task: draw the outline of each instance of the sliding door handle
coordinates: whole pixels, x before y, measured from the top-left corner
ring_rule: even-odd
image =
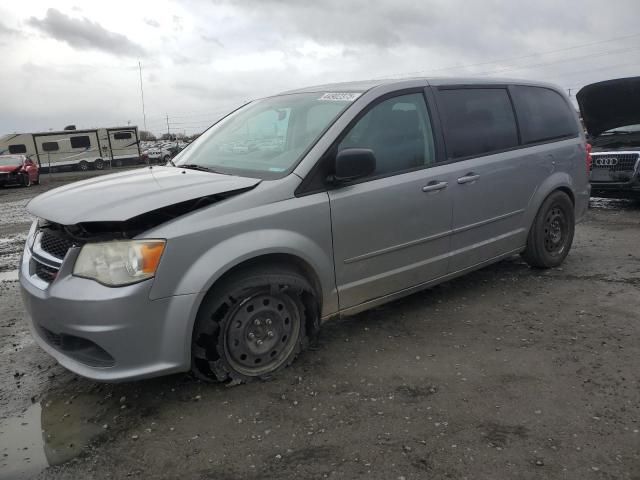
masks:
[[[448,182],[430,182],[429,184],[423,187],[422,186],[422,191],[425,192],[429,192],[441,190],[447,187],[448,186]]]
[[[473,182],[479,179],[480,175],[470,173],[466,175],[457,179],[457,183],[460,184],[464,184]]]

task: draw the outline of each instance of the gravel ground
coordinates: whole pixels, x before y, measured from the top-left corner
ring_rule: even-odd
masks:
[[[640,245],[640,203],[595,200],[585,223],[577,227],[574,247],[563,267],[545,272],[530,269],[516,257],[375,310],[325,325],[318,345],[272,381],[229,388],[197,382],[186,374],[118,385],[97,384],[68,373],[35,346],[28,333],[16,281],[0,282],[0,478],[85,479],[121,478],[272,479],[354,478],[409,479],[425,478],[484,479],[516,478],[609,479],[640,479]],[[29,224],[23,205],[32,195],[80,176],[69,173],[30,190],[0,189],[0,273],[13,271]]]

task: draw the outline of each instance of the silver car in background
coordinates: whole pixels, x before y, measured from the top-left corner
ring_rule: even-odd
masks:
[[[559,266],[571,248],[575,222],[584,216],[589,201],[588,154],[577,116],[563,92],[555,86],[520,81],[451,79],[413,79],[335,84],[292,91],[246,104],[217,123],[176,157],[171,166],[152,167],[91,179],[44,193],[29,204],[28,209],[37,219],[30,230],[22,259],[20,282],[34,337],[42,347],[68,369],[95,380],[116,381],[192,370],[202,379],[238,382],[264,378],[289,364],[317,332],[323,321],[341,315],[350,315],[428,287],[518,253],[534,268]]]

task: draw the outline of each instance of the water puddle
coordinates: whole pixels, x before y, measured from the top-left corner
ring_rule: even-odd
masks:
[[[98,436],[104,431],[101,425],[94,423],[96,412],[96,399],[88,394],[69,400],[58,399],[51,401],[44,400],[31,406],[21,415],[0,420],[0,480],[17,480],[30,478],[49,466],[62,464],[77,456]]]
[[[0,272],[0,282],[18,281],[18,270],[11,270],[9,271]]]

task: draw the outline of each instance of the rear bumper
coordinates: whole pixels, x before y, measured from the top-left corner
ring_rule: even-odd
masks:
[[[25,248],[20,271],[20,285],[31,331],[37,343],[63,366],[77,374],[97,381],[120,381],[137,379],[190,370],[191,320],[195,315],[200,299],[198,295],[183,295],[151,300],[149,296],[152,280],[124,287],[112,288],[101,285],[94,281],[80,278],[65,273],[64,264],[57,279],[46,286],[31,274],[29,268],[30,252]]]

